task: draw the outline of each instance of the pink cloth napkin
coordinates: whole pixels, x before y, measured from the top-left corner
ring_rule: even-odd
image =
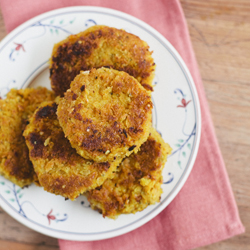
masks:
[[[7,31],[10,31],[23,22],[37,15],[47,11],[62,7],[82,5],[89,6],[99,6],[106,7],[122,11],[132,15],[146,22],[157,30],[168,39],[181,55],[188,67],[195,82],[200,100],[202,117],[202,130],[200,146],[197,158],[193,169],[186,183],[180,192],[170,205],[155,218],[143,226],[131,232],[121,236],[105,240],[90,242],[78,242],[59,240],[61,250],[96,250],[113,249],[120,250],[141,249],[145,250],[178,249],[190,249],[220,241],[244,232],[244,227],[242,226],[225,167],[215,134],[200,75],[190,40],[187,26],[181,6],[178,0],[142,0],[126,1],[104,0],[14,0],[0,0],[1,7]]]

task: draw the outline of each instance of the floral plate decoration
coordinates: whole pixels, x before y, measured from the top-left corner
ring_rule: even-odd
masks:
[[[77,33],[93,25],[100,24],[126,30],[128,32],[135,34],[148,43],[156,64],[155,88],[152,96],[154,105],[153,116],[153,125],[161,134],[164,140],[169,143],[173,150],[165,166],[163,173],[164,182],[162,186],[163,190],[161,202],[135,214],[122,215],[116,220],[104,218],[98,213],[90,208],[85,196],[81,196],[74,201],[66,200],[62,197],[45,192],[42,188],[32,185],[28,188],[22,189],[0,176],[0,206],[14,218],[28,227],[47,235],[62,239],[86,241],[111,238],[131,231],[141,226],[159,214],[173,199],[178,193],[184,184],[193,166],[198,151],[201,129],[201,119],[199,102],[195,86],[191,76],[182,59],[173,47],[164,37],[151,27],[138,19],[124,13],[106,8],[78,6],[51,11],[36,17],[26,22],[17,28],[4,38],[0,44],[0,73],[1,77],[0,90],[0,97],[4,98],[11,88],[22,88],[40,86],[50,87],[48,63],[54,44],[65,38],[69,35]]]

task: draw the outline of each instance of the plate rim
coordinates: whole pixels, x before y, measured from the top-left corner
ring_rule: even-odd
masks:
[[[169,194],[164,202],[159,203],[158,207],[135,222],[118,229],[110,230],[108,232],[100,233],[88,235],[79,233],[74,233],[58,231],[53,230],[36,223],[25,218],[18,213],[0,197],[0,205],[6,213],[7,213],[19,222],[33,230],[52,237],[68,240],[85,241],[92,241],[106,239],[115,237],[132,231],[148,222],[156,216],[169,205],[179,192],[185,183],[192,169],[196,159],[199,147],[201,132],[201,115],[200,104],[195,84],[191,75],[186,65],[180,55],[167,39],[152,27],[143,21],[133,16],[123,12],[109,8],[92,6],[75,6],[71,7],[66,7],[57,9],[43,13],[28,20],[9,33],[0,43],[0,53],[8,43],[15,36],[22,32],[23,29],[37,21],[57,15],[65,14],[70,11],[81,12],[86,11],[93,12],[93,11],[112,15],[118,17],[122,17],[128,21],[138,25],[145,30],[148,31],[158,38],[159,42],[166,45],[169,49],[170,54],[175,58],[179,66],[182,70],[187,80],[190,84],[191,93],[195,104],[196,128],[196,134],[194,142],[194,149],[190,156],[191,158],[188,165],[184,170],[179,180],[174,189]]]

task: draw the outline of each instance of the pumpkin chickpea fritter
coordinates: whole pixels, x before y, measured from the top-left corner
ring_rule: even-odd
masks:
[[[0,174],[17,185],[21,187],[28,185],[37,180],[37,178],[34,172],[32,164],[29,159],[29,155],[25,140],[22,134],[26,124],[27,126],[29,115],[30,117],[43,100],[54,100],[54,94],[45,88],[38,88],[36,89],[21,89],[19,90],[13,89],[7,94],[7,98],[0,101]]]
[[[152,128],[147,141],[143,143],[139,151],[124,159],[119,166],[117,171],[112,179],[108,179],[99,187],[86,193],[89,202],[92,208],[103,214],[103,217],[108,217],[114,219],[121,214],[135,213],[143,210],[148,206],[160,201],[162,192],[161,185],[163,181],[162,173],[167,157],[171,152],[170,145],[166,144],[156,130]]]
[[[32,117],[24,132],[24,134],[29,151],[30,158],[34,166],[40,185],[47,191],[73,200],[86,191],[102,185],[106,178],[111,177],[119,164],[119,161],[115,161],[111,163],[107,162],[98,163],[85,159],[76,153],[76,149],[72,148],[69,142],[65,137],[62,129],[59,124],[56,113],[57,109],[57,104],[54,102],[44,102],[36,111]]]
[[[72,81],[70,89],[66,92],[64,97],[60,98],[57,113],[60,124],[66,136],[72,145],[82,157],[99,162],[111,162],[117,159],[122,159],[134,152],[138,151],[142,143],[146,141],[148,137],[152,118],[152,106],[151,93],[142,87],[136,79],[124,72],[105,68],[93,69],[89,72],[82,72]]]
[[[108,67],[121,71],[124,71],[138,80],[141,85],[148,90],[153,91],[152,84],[154,76],[155,64],[150,52],[147,43],[143,41],[138,37],[125,31],[114,28],[101,25],[95,25],[82,32],[75,35],[71,35],[67,38],[54,45],[53,51],[50,61],[50,73],[51,85],[57,96],[58,95],[63,96],[67,89],[69,89],[71,81],[82,71],[89,70],[93,68]]]

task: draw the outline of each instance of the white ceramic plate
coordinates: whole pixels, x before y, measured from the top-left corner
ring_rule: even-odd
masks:
[[[28,86],[45,86],[50,88],[48,61],[51,54],[53,45],[71,34],[77,33],[95,24],[101,24],[125,30],[138,36],[149,44],[150,49],[154,51],[153,56],[157,65],[155,81],[155,90],[153,94],[154,107],[153,116],[153,124],[162,135],[165,141],[169,143],[173,149],[173,153],[169,158],[163,173],[164,177],[163,192],[161,202],[135,214],[121,215],[117,220],[105,219],[98,213],[90,209],[85,197],[80,197],[75,201],[65,201],[63,197],[53,195],[34,185],[28,188],[22,189],[0,176],[0,204],[4,210],[21,223],[43,234],[63,239],[87,241],[104,239],[124,234],[141,226],[159,214],[174,198],[184,184],[193,166],[198,151],[201,127],[201,119],[199,103],[194,83],[188,70],[180,56],[167,40],[149,25],[129,15],[110,9],[95,7],[74,7],[55,10],[38,16],[21,25],[3,39],[0,45],[0,73],[1,77],[0,94],[3,99],[10,88],[24,88]]]

